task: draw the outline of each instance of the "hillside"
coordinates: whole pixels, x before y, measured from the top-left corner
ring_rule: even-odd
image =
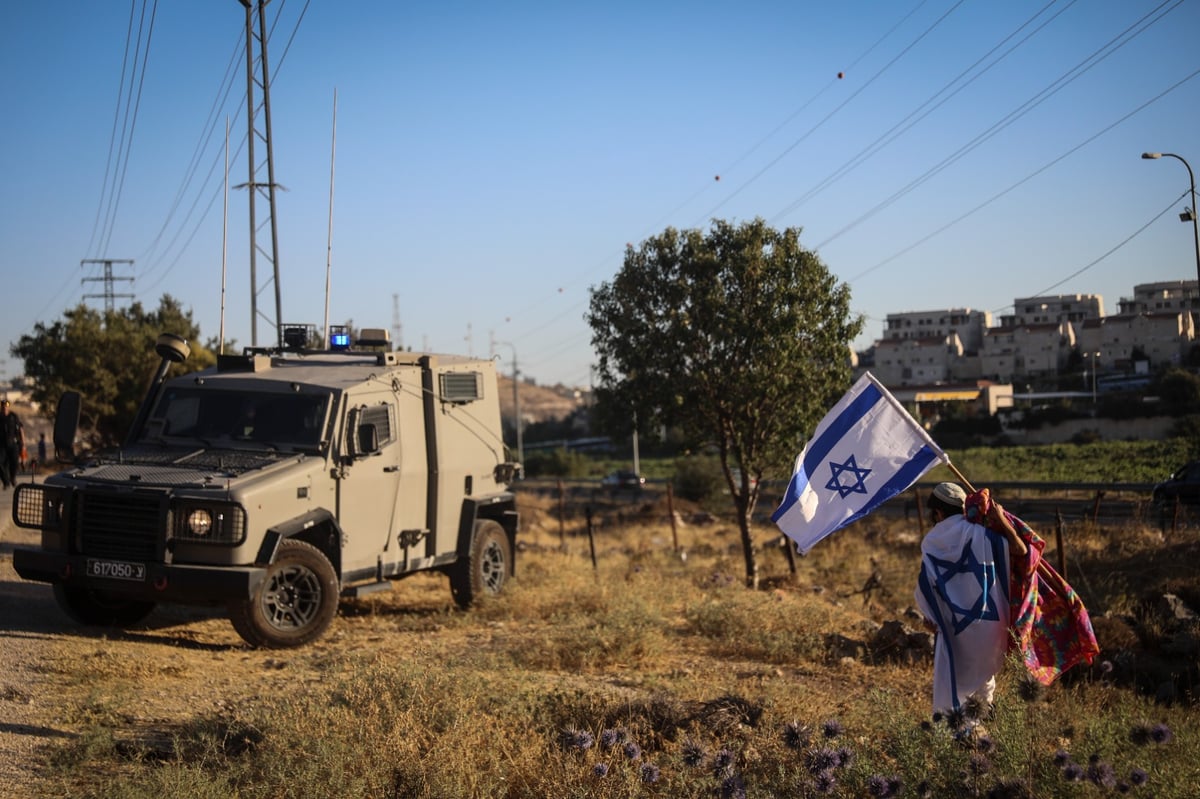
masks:
[[[563,419],[568,416],[576,409],[586,403],[589,392],[587,388],[577,388],[560,385],[550,386],[539,386],[523,381],[517,386],[522,415],[526,423]],[[513,380],[500,374],[499,383],[501,414],[503,418],[511,419],[514,413]]]

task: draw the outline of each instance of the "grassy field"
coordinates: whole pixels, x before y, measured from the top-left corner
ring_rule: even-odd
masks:
[[[425,575],[400,583],[392,594],[344,604],[333,643],[314,654],[280,655],[277,675],[266,674],[257,701],[183,715],[130,742],[121,711],[146,681],[148,663],[132,673],[99,669],[96,656],[55,662],[80,736],[49,751],[45,772],[61,795],[116,798],[443,797],[1083,797],[1117,795],[1193,798],[1200,759],[1200,713],[1196,713],[1195,652],[1182,677],[1147,659],[1172,634],[1146,603],[1169,588],[1198,608],[1200,552],[1195,528],[1167,535],[1145,527],[1072,529],[1072,573],[1094,619],[1128,619],[1133,640],[1112,635],[1099,662],[1042,691],[1030,685],[1015,662],[1001,674],[997,711],[983,736],[965,743],[954,738],[954,720],[929,717],[931,665],[927,659],[889,659],[868,645],[881,624],[920,628],[910,611],[921,529],[913,522],[869,518],[819,544],[792,575],[770,529],[759,530],[765,588],[747,590],[737,533],[729,524],[683,525],[676,551],[662,506],[630,506],[619,516],[598,519],[594,557],[577,519],[561,541],[552,502],[523,496],[519,576],[502,596],[465,614],[451,608],[443,578]],[[317,675],[300,682],[284,666],[305,656]],[[1177,676],[1181,692],[1156,702],[1153,685]],[[240,656],[232,651],[209,656],[214,670]],[[878,587],[860,592],[873,573]]]
[[[1153,483],[1164,479],[1187,461],[1200,458],[1200,443],[1187,438],[1174,438],[1163,440],[1129,441],[1107,441],[1088,444],[1058,444],[1038,446],[987,447],[948,451],[951,460],[973,483],[981,485],[995,481]],[[674,472],[675,460],[671,458],[641,458],[640,467],[649,479],[668,480]],[[585,461],[587,474],[575,475],[579,477],[600,477],[619,468],[631,468],[631,461],[616,459]],[[923,478],[927,480],[955,479],[949,469],[941,466]],[[789,474],[773,474],[765,477],[774,480],[786,480]]]

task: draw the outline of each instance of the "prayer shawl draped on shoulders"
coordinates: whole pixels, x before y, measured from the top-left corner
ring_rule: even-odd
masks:
[[[922,564],[915,597],[919,609],[937,628],[933,683],[933,707],[935,711],[947,711],[959,708],[970,695],[980,690],[1002,667],[1009,642],[1010,604],[1009,545],[1003,536],[960,516],[943,520],[933,527],[922,541]]]

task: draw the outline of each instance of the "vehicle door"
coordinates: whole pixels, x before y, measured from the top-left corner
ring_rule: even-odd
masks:
[[[379,559],[393,537],[393,525],[400,478],[401,454],[394,397],[388,392],[366,397],[359,395],[347,410],[345,433],[343,440],[343,466],[337,479],[337,516],[343,532],[343,576],[358,579],[376,568]]]

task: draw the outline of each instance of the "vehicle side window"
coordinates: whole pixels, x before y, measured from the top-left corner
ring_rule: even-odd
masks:
[[[371,424],[375,425],[378,445],[381,449],[392,442],[395,438],[390,404],[385,403],[378,405],[365,407],[360,410],[357,421],[357,425]]]

